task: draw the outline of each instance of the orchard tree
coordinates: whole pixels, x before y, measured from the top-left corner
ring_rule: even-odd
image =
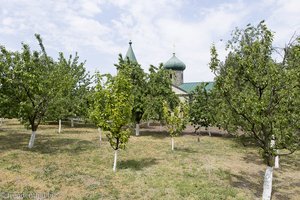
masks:
[[[134,101],[132,109],[132,120],[135,124],[136,128],[136,136],[140,135],[139,134],[140,126],[140,122],[143,117],[144,114],[146,109],[146,101],[147,89],[146,74],[139,64],[135,61],[131,61],[127,58],[126,60],[123,59],[121,55],[119,57],[119,64],[114,65],[116,66],[118,71],[127,70],[127,73],[126,73],[128,77],[131,81],[132,87],[132,91],[131,91],[134,97]]]
[[[299,106],[299,79],[299,36],[294,42],[284,49],[283,61],[278,62],[271,57],[275,50],[272,45],[273,35],[263,21],[256,26],[249,25],[244,29],[236,29],[231,40],[228,42],[227,49],[229,52],[224,63],[220,62],[215,47],[211,47],[211,57],[210,68],[216,74],[215,86],[226,105],[228,113],[230,113],[232,126],[239,127],[243,130],[243,134],[248,135],[254,139],[261,150],[261,154],[267,166],[264,182],[263,193],[263,199],[271,199],[272,182],[274,161],[275,156],[290,154],[299,148]]]
[[[99,122],[100,119],[98,115],[104,111],[104,98],[97,98],[96,96],[99,94],[95,93],[100,90],[98,88],[101,86],[97,86],[97,85],[101,84],[100,85],[104,86],[103,79],[104,78],[110,75],[100,75],[100,73],[96,71],[95,76],[93,76],[96,86],[94,87],[91,88],[91,95],[88,96],[88,101],[90,106],[88,108],[88,114],[89,120],[90,120],[99,128],[97,128],[99,135],[99,141],[101,145],[102,140],[102,136],[103,128]]]
[[[101,76],[99,75],[97,80],[98,80],[95,90],[94,97],[94,103],[93,108],[91,112],[91,118],[97,122],[97,126],[102,128],[104,130],[112,148],[114,149],[114,158],[113,171],[116,171],[117,158],[117,154],[119,149],[124,149],[129,139],[130,135],[130,130],[127,128],[131,121],[134,98],[131,92],[132,88],[131,80],[128,78],[127,74],[129,69],[125,69],[118,72],[118,73],[114,78],[110,75]],[[106,79],[104,82],[104,78]]]
[[[14,52],[8,51],[5,47],[1,46],[0,60],[1,72],[1,85],[0,89],[1,97],[5,101],[1,101],[1,107],[6,106],[6,112],[9,117],[15,117],[21,119],[22,123],[31,128],[32,132],[28,147],[33,148],[35,137],[37,129],[44,117],[50,105],[55,101],[57,96],[64,87],[65,87],[62,75],[65,71],[64,67],[47,55],[40,36],[36,34],[36,39],[38,40],[41,51],[31,51],[28,45],[22,43],[22,50]]]
[[[150,66],[149,71],[150,73],[148,77],[146,103],[146,110],[145,117],[148,121],[150,119],[157,120],[161,123],[163,120],[163,105],[165,101],[171,109],[172,109],[179,104],[179,99],[177,95],[172,91],[172,85],[170,77],[170,71],[164,69],[162,63],[158,68],[152,65]]]
[[[164,102],[163,105],[163,111],[164,117],[168,131],[171,137],[171,146],[172,152],[174,149],[174,137],[175,137],[182,133],[182,132],[185,128],[189,120],[188,119],[188,107],[186,103],[180,102],[178,106],[177,106],[173,109],[170,108],[167,102]]]
[[[64,83],[64,87],[58,92],[54,102],[50,106],[46,114],[46,120],[59,120],[67,118],[71,118],[71,126],[73,126],[73,118],[75,117],[88,118],[89,97],[91,94],[90,88],[91,82],[91,78],[84,68],[84,63],[79,63],[79,58],[77,53],[73,59],[71,55],[68,60],[64,58],[63,54],[61,52],[60,55],[58,65],[60,65],[63,70],[61,75],[61,79]]]
[[[207,91],[206,87],[209,83],[203,83],[195,88],[195,89],[191,94],[191,98],[189,108],[190,106],[189,113],[190,117],[190,121],[194,127],[195,131],[196,134],[201,127],[205,127],[208,131],[208,127],[212,125],[214,120],[213,116],[214,114],[214,106],[211,91]],[[210,132],[209,130],[209,134],[210,136]],[[199,142],[199,138],[198,136],[198,140]]]

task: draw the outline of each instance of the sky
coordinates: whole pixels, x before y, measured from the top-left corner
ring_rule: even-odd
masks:
[[[54,58],[58,58],[58,52],[62,52],[66,55],[78,53],[81,61],[86,62],[85,66],[91,73],[95,72],[117,74],[114,64],[118,62],[118,54],[126,55],[129,39],[133,42],[132,46],[138,61],[146,72],[151,64],[155,66],[165,62],[172,57],[174,51],[177,57],[187,65],[184,74],[184,82],[212,81],[214,77],[209,68],[208,64],[210,60],[210,48],[212,44],[216,44],[221,60],[226,56],[225,46],[235,27],[243,28],[250,23],[256,26],[261,20],[265,20],[267,25],[274,33],[274,46],[283,47],[287,44],[295,32],[300,33],[300,0],[294,0],[196,0],[43,0],[0,0],[0,44],[13,51],[20,50],[22,42],[30,45],[31,49],[38,50],[38,44],[34,36],[35,32],[41,35],[48,54]]]

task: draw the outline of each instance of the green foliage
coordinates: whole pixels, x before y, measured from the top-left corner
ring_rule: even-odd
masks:
[[[211,92],[206,90],[206,87],[208,83],[204,84],[204,83],[198,86],[197,86],[195,90],[193,91],[191,95],[191,99],[189,107],[190,107],[189,111],[190,121],[194,127],[195,129],[195,133],[199,128],[203,127],[207,127],[206,128],[212,125],[214,121],[214,103],[213,105],[214,98],[212,98],[212,94]]]
[[[163,106],[164,102],[167,102],[168,106],[172,108],[172,109],[179,104],[179,99],[177,95],[172,91],[171,79],[170,78],[170,73],[169,71],[164,69],[162,63],[158,68],[152,65],[151,65],[149,70],[150,74],[149,73],[146,102],[147,107],[145,115],[146,120],[147,119],[152,119],[160,121],[164,120],[163,119]]]
[[[119,71],[115,78],[110,75],[106,75],[102,76],[98,74],[97,79],[97,83],[93,97],[94,104],[90,114],[91,118],[95,121],[97,125],[106,131],[106,135],[113,149],[125,148],[126,143],[127,143],[130,136],[130,131],[124,127],[131,122],[131,121],[134,98],[131,92],[132,88],[131,80],[128,78],[127,73],[130,71],[129,66],[124,67],[124,69]],[[104,78],[106,79],[104,82]]]
[[[86,118],[88,113],[88,108],[90,103],[89,98],[91,94],[91,90],[90,86],[91,82],[91,78],[84,68],[84,63],[79,63],[79,58],[77,53],[73,59],[71,55],[68,60],[64,58],[63,54],[61,52],[58,63],[62,69],[60,76],[63,83],[63,87],[57,94],[54,102],[50,105],[48,110],[46,114],[46,119],[50,120],[54,120],[63,119],[69,117],[82,117]]]
[[[62,53],[58,62],[55,61],[47,55],[40,36],[36,34],[35,36],[39,43],[41,51],[31,51],[29,46],[25,44],[22,44],[22,51],[11,52],[5,49],[5,47],[1,46],[0,61],[1,76],[0,83],[0,96],[1,112],[6,117],[18,117],[22,122],[31,127],[32,131],[36,130],[38,126],[45,116],[49,107],[54,104],[58,96],[66,90],[65,87],[68,87],[68,76],[65,76],[69,70],[73,70],[75,64],[77,67],[78,56],[71,62],[69,64],[63,63],[64,59]],[[83,64],[80,64],[80,68],[83,69]]]
[[[178,136],[185,128],[189,120],[188,119],[188,114],[189,110],[187,104],[185,103],[180,102],[180,104],[173,109],[170,108],[166,102],[164,102],[163,105],[163,109],[164,119],[165,119],[168,130],[171,137]]]
[[[124,61],[121,55],[119,57],[119,64],[115,65],[116,66],[118,71],[125,71],[124,73],[127,75],[131,82],[132,86],[132,93],[134,97],[134,101],[132,109],[132,114],[133,122],[138,123],[139,123],[143,116],[146,108],[146,104],[147,86],[146,74],[138,63],[134,62],[130,62],[128,58]]]
[[[273,158],[276,154],[275,149],[285,149],[292,153],[299,147],[299,112],[296,110],[299,105],[299,62],[296,64],[299,59],[299,39],[292,45],[286,48],[284,58],[282,62],[276,62],[272,57],[274,50],[272,46],[273,34],[267,27],[264,22],[260,22],[256,27],[249,25],[243,30],[238,29],[233,33],[233,37],[228,43],[227,48],[229,51],[228,55],[224,63],[219,62],[217,53],[214,46],[211,48],[211,60],[210,65],[211,69],[216,75],[216,82],[215,86],[217,94],[220,98],[218,102],[225,107],[221,110],[225,113],[220,114],[221,124],[225,129],[229,129],[226,125],[230,124],[231,130],[237,130],[239,126],[244,133],[254,138],[262,150],[262,155],[269,167],[273,165]],[[272,137],[275,137],[276,144],[273,148],[270,144]]]

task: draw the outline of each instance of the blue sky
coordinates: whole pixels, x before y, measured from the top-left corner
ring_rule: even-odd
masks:
[[[19,50],[23,41],[35,49],[39,48],[33,34],[37,33],[41,34],[48,53],[56,59],[59,52],[63,52],[67,55],[76,53],[77,51],[82,61],[86,60],[86,68],[93,73],[96,69],[102,73],[116,73],[114,65],[118,60],[118,53],[126,54],[128,46],[128,41],[132,39],[134,52],[139,62],[146,72],[150,64],[157,65],[162,62],[166,62],[172,55],[174,48],[178,58],[184,62],[187,67],[184,73],[184,82],[203,81],[213,81],[213,75],[210,71],[208,65],[210,57],[209,52],[211,44],[215,43],[222,59],[226,54],[224,47],[226,42],[230,37],[231,31],[236,27],[245,27],[248,23],[256,24],[265,19],[269,28],[275,32],[274,44],[279,47],[283,47],[295,32],[300,33],[300,0],[263,0],[259,1],[235,0],[224,1],[218,0],[113,0],[49,0],[45,1],[39,0],[0,0],[0,44],[12,50]]]

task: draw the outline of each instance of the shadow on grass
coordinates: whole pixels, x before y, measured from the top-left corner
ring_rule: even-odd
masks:
[[[166,131],[162,131],[152,130],[146,129],[148,130],[141,130],[140,132],[140,136],[151,136],[157,138],[161,138],[170,137],[169,133]]]
[[[95,124],[87,122],[87,123],[82,122],[78,122],[74,121],[74,127],[71,127],[71,122],[69,121],[63,121],[61,122],[62,126],[65,126],[69,128],[98,128],[95,125]],[[44,122],[43,125],[54,125],[58,127],[58,121],[46,121],[48,122]]]
[[[210,135],[213,137],[227,137],[232,138],[232,136],[228,134],[223,133],[219,131],[210,131]],[[191,135],[195,135],[199,136],[197,135],[204,136],[209,136],[209,131],[205,131],[201,130],[201,131],[196,132],[198,133],[190,132],[182,132],[185,134]]]
[[[142,170],[144,168],[157,164],[157,159],[153,158],[142,158],[144,159],[136,160],[131,160],[121,161],[119,164],[119,168],[121,169],[125,169]]]
[[[293,155],[280,156],[280,160],[279,162],[280,166],[280,170],[287,172],[287,171],[294,170],[300,171],[300,159],[299,159],[300,157],[299,152],[298,152],[293,153],[297,155],[295,155],[291,154]]]
[[[252,191],[253,193],[258,199],[261,198],[263,190],[264,171],[259,171],[259,173],[255,174],[251,174],[247,172],[243,171],[238,174],[231,174],[231,180],[230,182],[232,186],[237,188],[244,189],[248,189]],[[294,193],[290,193],[290,187],[291,187],[290,183],[283,179],[279,179],[279,177],[275,176],[274,175],[273,180],[272,196],[277,198],[275,199],[286,200],[292,199],[290,198],[293,197],[297,196],[297,191],[294,191]],[[281,189],[280,191],[277,189]],[[256,181],[259,180],[261,181]]]
[[[292,179],[287,180],[281,176],[282,172],[283,171],[287,171],[291,169],[285,169],[281,168],[279,169],[274,169],[273,180],[272,196],[275,197],[280,200],[285,200],[294,199],[291,197],[299,197],[300,195],[300,191],[295,189],[300,187],[300,184],[299,179],[295,178],[290,178]],[[295,171],[297,170],[293,170],[291,171]],[[298,170],[299,172],[299,167]],[[287,173],[289,172],[284,172]]]
[[[50,138],[39,138],[40,140],[36,142],[35,147],[31,150],[27,148],[25,150],[36,152],[39,152],[43,154],[52,154],[63,153],[76,154],[81,153],[88,150],[92,150],[97,148],[96,144],[90,141],[84,140],[65,138],[54,138],[48,137]]]
[[[158,138],[161,138],[170,137],[170,136],[168,132],[169,131],[163,130],[160,131],[154,128],[144,129],[140,130],[140,136],[150,136]],[[209,136],[208,131],[201,131],[196,133],[193,131],[183,131],[179,136],[187,135],[198,136]],[[233,136],[219,132],[211,132],[211,136],[214,137],[219,137],[232,138]],[[133,134],[134,136],[134,133]]]
[[[28,142],[30,138],[30,136],[29,134],[21,133],[11,133],[10,131],[8,134],[6,130],[5,132],[7,133],[0,135],[0,152],[2,151],[16,149],[23,149],[26,145],[26,141]],[[28,146],[28,143],[27,144]]]
[[[97,148],[97,144],[90,141],[77,139],[65,138],[58,138],[53,135],[45,135],[37,133],[34,146],[31,150],[27,146],[30,138],[30,134],[10,132],[4,135],[0,135],[0,152],[19,149],[20,150],[44,153],[46,154],[67,153],[79,153],[84,151],[91,150]]]
[[[198,151],[188,148],[175,147],[175,151],[177,151],[187,153],[198,153]]]
[[[264,172],[262,171],[258,174],[250,174],[246,172],[242,172],[239,174],[231,174],[231,179],[230,184],[234,187],[244,189],[250,189],[254,194],[257,198],[260,198],[262,194],[262,182],[252,181],[261,178],[259,179],[263,180],[263,176]],[[259,176],[256,178],[252,179],[249,177],[255,177],[253,176]]]
[[[242,136],[236,137],[237,142],[238,142],[242,145],[244,146],[242,147],[259,147],[259,145],[257,141],[256,141],[254,137],[244,135],[240,135]]]
[[[248,154],[244,156],[243,159],[246,163],[254,163],[258,165],[262,165],[264,164],[263,160],[258,154],[252,153],[246,153]]]
[[[68,127],[67,129],[62,129],[62,132],[60,133],[65,134],[80,134],[89,133],[91,132],[87,131],[87,129],[82,127],[83,128],[78,128],[74,129],[76,128],[73,129]],[[95,134],[97,132],[96,128],[95,130]]]

